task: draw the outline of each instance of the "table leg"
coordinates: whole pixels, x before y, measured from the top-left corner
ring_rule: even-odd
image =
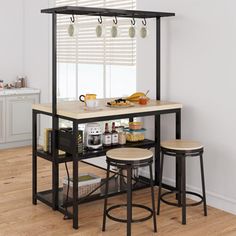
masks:
[[[59,165],[57,162],[58,155],[57,136],[57,131],[59,127],[58,118],[59,117],[53,117],[53,123],[52,140],[51,144],[52,158],[53,159],[52,166],[52,205],[53,210],[58,210],[59,188]]]
[[[53,206],[53,210],[57,210],[58,208],[58,198],[59,190],[58,192],[59,186],[59,166],[57,162],[53,161],[52,166],[52,182],[53,198],[52,202]]]
[[[155,167],[155,185],[159,185],[159,181],[160,167],[160,137],[161,133],[160,128],[160,115],[155,115],[155,144],[156,142],[155,151],[155,161],[154,159]]]
[[[78,173],[78,153],[77,149],[78,129],[78,125],[76,121],[73,121],[73,227],[74,229],[78,229]]]
[[[33,123],[32,130],[32,202],[35,206],[37,203],[37,153],[36,155],[37,149],[37,114],[35,110],[33,110],[32,117],[32,125]]]

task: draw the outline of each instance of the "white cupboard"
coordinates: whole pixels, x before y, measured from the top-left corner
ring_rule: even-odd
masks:
[[[4,143],[5,141],[5,99],[4,97],[0,97],[0,143]]]
[[[32,134],[32,105],[39,102],[39,91],[37,90],[32,94],[26,93],[9,94],[11,95],[0,96],[0,148],[9,147],[14,147],[31,144]]]
[[[20,95],[22,96],[18,96],[8,97],[6,99],[6,142],[22,141],[31,139],[32,131],[32,105],[36,103],[39,103],[39,99],[38,95]]]

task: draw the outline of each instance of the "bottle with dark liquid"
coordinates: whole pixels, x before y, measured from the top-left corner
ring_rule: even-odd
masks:
[[[112,126],[111,141],[112,145],[118,145],[119,142],[118,137],[118,132],[116,131],[115,122],[114,123],[113,121]]]
[[[108,124],[107,122],[105,125],[105,132],[103,134],[103,146],[111,146],[112,140],[112,135],[109,131]]]

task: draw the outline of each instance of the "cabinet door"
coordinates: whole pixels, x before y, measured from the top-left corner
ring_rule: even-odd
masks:
[[[5,108],[5,97],[0,97],[0,143],[4,143],[5,141],[5,113],[6,115]]]
[[[39,101],[39,95],[24,95],[20,96],[16,96],[8,97],[6,99],[6,142],[22,141],[31,139],[32,131],[32,104],[40,102]]]

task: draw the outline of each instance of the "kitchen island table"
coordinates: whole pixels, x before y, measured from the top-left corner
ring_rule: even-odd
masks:
[[[37,140],[38,120],[38,115],[43,114],[48,116],[52,116],[52,104],[34,104],[33,107],[33,203],[36,204],[38,199],[39,200],[68,216],[74,219],[73,226],[78,228],[78,204],[83,201],[84,202],[103,198],[105,194],[96,195],[92,195],[85,199],[79,199],[78,192],[78,179],[79,173],[78,162],[90,158],[94,158],[105,155],[106,151],[114,147],[108,147],[98,150],[91,151],[85,149],[82,153],[78,153],[77,146],[78,125],[86,123],[111,120],[115,120],[123,118],[127,118],[132,119],[137,117],[152,116],[156,116],[155,120],[160,119],[160,115],[165,114],[172,113],[176,114],[176,138],[180,138],[181,134],[181,114],[182,104],[173,102],[150,100],[147,105],[134,104],[134,106],[122,108],[111,108],[106,106],[107,102],[113,99],[99,99],[99,107],[95,110],[87,110],[83,102],[77,101],[72,101],[62,102],[57,104],[57,118],[69,120],[73,123],[73,129],[72,133],[66,135],[58,130],[57,129],[55,144],[57,152],[56,158],[51,154],[45,152],[38,148]],[[52,189],[41,192],[37,192],[37,158],[40,157],[52,162],[53,166],[52,177]],[[73,191],[73,198],[66,202],[63,199],[63,195],[62,190],[59,186],[59,164],[65,162],[73,162]],[[115,147],[130,147],[153,148],[155,149],[155,184],[158,185],[159,180],[158,180],[160,165],[160,128],[156,127],[154,122],[153,126],[155,131],[155,140],[150,140],[146,139],[140,142],[129,143]],[[126,189],[112,189],[109,195],[113,196],[118,193],[123,193]],[[138,189],[149,186],[148,184],[140,184],[135,188]],[[59,155],[58,150],[66,151],[67,155]],[[66,207],[70,207],[73,206],[73,210],[71,213],[66,211]]]

